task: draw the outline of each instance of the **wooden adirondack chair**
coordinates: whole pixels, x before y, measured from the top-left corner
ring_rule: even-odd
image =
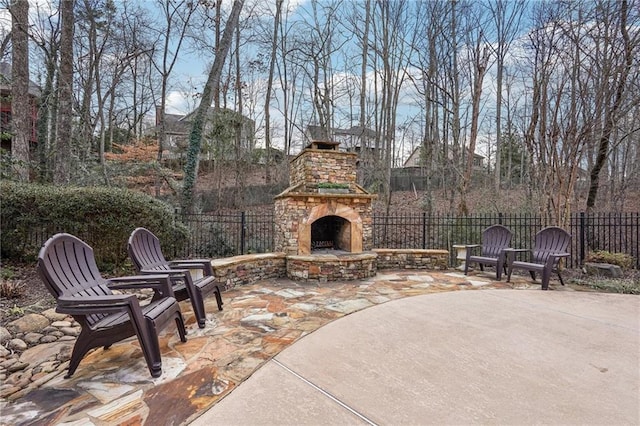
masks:
[[[494,225],[485,229],[482,234],[482,240],[481,244],[470,245],[466,245],[465,274],[467,276],[470,263],[478,263],[482,272],[485,265],[495,266],[496,270],[496,279],[500,281],[504,269],[506,273],[506,256],[505,251],[509,246],[512,236],[512,232],[507,228],[501,225]],[[481,249],[480,255],[473,255],[472,252],[477,252],[477,248]]]
[[[92,248],[73,235],[62,233],[54,236],[47,241],[40,250],[37,266],[38,273],[49,291],[57,301],[57,312],[69,314],[81,325],[81,330],[72,352],[67,378],[72,376],[84,356],[90,349],[102,346],[106,350],[113,344],[134,335],[137,337],[149,370],[153,377],[159,377],[161,373],[161,357],[157,333],[173,320],[176,324],[181,341],[186,342],[186,332],[179,304],[173,296],[170,279],[167,275],[155,275],[123,277],[112,279],[104,279],[97,268]],[[111,289],[141,289],[152,288],[156,294],[155,300],[145,306],[141,306],[134,294],[113,294]]]
[[[142,274],[170,274],[176,299],[180,301],[190,299],[199,328],[205,328],[206,316],[204,305],[204,298],[209,292],[214,292],[219,310],[223,310],[223,303],[219,286],[216,282],[210,260],[206,259],[175,260],[171,261],[166,260],[161,249],[159,239],[151,232],[144,228],[136,228],[129,237],[128,244],[128,252],[136,270]],[[200,270],[203,276],[194,280],[189,270]]]
[[[562,285],[564,285],[558,266],[560,259],[571,255],[568,251],[571,241],[571,235],[563,229],[558,227],[547,227],[538,232],[535,237],[534,247],[530,250],[522,249],[511,249],[507,250],[508,264],[508,269],[507,282],[510,282],[511,274],[514,269],[528,270],[533,280],[536,280],[536,272],[541,273],[542,290],[548,290],[551,273],[556,272]],[[530,261],[515,261],[515,255],[518,252],[530,252]]]

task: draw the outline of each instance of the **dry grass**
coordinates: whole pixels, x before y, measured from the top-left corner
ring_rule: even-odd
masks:
[[[25,292],[25,284],[19,281],[14,281],[6,279],[2,279],[0,282],[0,297],[10,299],[15,299],[19,298],[23,296]]]

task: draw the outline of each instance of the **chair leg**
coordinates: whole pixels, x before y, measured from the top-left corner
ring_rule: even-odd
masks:
[[[498,261],[496,265],[496,278],[499,282],[501,280],[502,272],[505,267],[502,261]]]
[[[79,335],[73,348],[69,366],[68,371],[64,378],[71,378],[75,372],[85,354],[92,348],[91,343],[91,339],[88,338],[89,334],[83,332],[82,330],[80,335]]]
[[[186,334],[187,334],[185,326],[183,317],[180,311],[176,312],[175,320],[181,342],[183,342],[183,343],[187,341]]]
[[[562,286],[564,286],[565,285],[563,281],[562,277],[559,270],[556,271]]]
[[[206,321],[206,315],[204,305],[203,296],[202,292],[200,288],[196,287],[193,295],[191,299],[192,305],[197,322],[199,328],[204,328]]]
[[[221,311],[223,310],[223,303],[220,289],[218,285],[216,285],[215,288],[215,295],[218,307],[218,310]]]
[[[529,271],[530,273],[530,275],[535,282],[536,279],[536,275],[535,271]]]
[[[548,290],[549,283],[551,274],[549,270],[545,269],[544,269],[542,273],[542,279],[541,277],[542,285],[542,290]]]
[[[141,335],[138,336],[143,354],[147,363],[148,368],[152,377],[156,378],[161,376],[162,372],[162,364],[158,337],[155,323],[152,318],[145,317],[146,326],[145,330],[141,330]]]

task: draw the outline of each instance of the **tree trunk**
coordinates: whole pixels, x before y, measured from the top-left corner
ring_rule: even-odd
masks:
[[[623,0],[620,4],[621,8],[620,15],[620,32],[624,43],[625,65],[620,74],[617,84],[615,97],[613,105],[606,112],[605,123],[599,143],[596,161],[590,174],[590,184],[586,207],[587,211],[592,211],[595,206],[595,201],[598,193],[600,172],[605,164],[609,153],[609,147],[611,135],[614,131],[619,118],[619,112],[625,92],[625,88],[630,70],[633,64],[633,50],[627,27],[628,8],[628,4],[627,0]]]
[[[265,113],[265,178],[267,185],[271,180],[271,140],[270,113],[271,93],[273,89],[273,84],[278,38],[278,31],[280,23],[280,19],[283,0],[277,0],[274,22],[269,68],[269,72],[265,97],[264,111]]]
[[[29,84],[29,70],[28,27],[28,13],[29,5],[27,1],[21,0],[12,0],[10,7],[12,19],[12,70],[11,89],[12,93],[11,106],[12,141],[11,146],[11,157],[15,162],[15,168],[19,181],[29,182],[29,144],[32,128],[28,90]]]
[[[367,81],[368,53],[368,37],[371,12],[370,0],[366,0],[364,5],[365,11],[365,18],[362,39],[362,53],[361,76],[361,88],[359,102],[360,100],[360,113],[359,124],[363,132],[363,136],[361,140],[361,150],[362,154],[368,156],[369,154],[369,143],[368,138],[365,137],[364,132],[368,124],[366,115]]]
[[[161,75],[160,106],[156,108],[156,126],[158,130],[158,150],[156,159],[157,163],[157,171],[155,179],[155,196],[160,197],[161,183],[163,179],[161,168],[164,148],[167,146],[166,135],[166,121],[165,116],[167,92],[168,92],[168,80],[176,62],[183,43],[188,26],[195,8],[193,4],[184,2],[174,3],[169,0],[159,0],[159,4],[162,8],[166,24],[162,32],[164,37],[162,44],[162,61],[158,65],[151,54],[151,63]],[[177,43],[171,48],[176,20],[180,23],[178,30]],[[186,5],[187,9],[184,15],[180,15]]]
[[[462,178],[461,187],[461,196],[458,213],[466,216],[469,212],[466,200],[472,175],[475,150],[478,134],[478,127],[480,111],[480,104],[482,92],[482,87],[489,60],[489,55],[487,46],[483,49],[480,45],[483,38],[481,31],[476,45],[474,64],[474,75],[472,100],[471,125],[469,143],[465,160],[465,170]]]
[[[69,183],[71,176],[71,159],[72,125],[73,97],[72,87],[73,83],[73,42],[74,20],[74,0],[60,0],[60,13],[62,22],[60,48],[60,65],[58,83],[58,116],[55,148],[56,152],[56,158],[54,170],[54,183],[59,184]]]
[[[199,158],[205,121],[209,115],[208,112],[214,97],[214,88],[219,87],[219,83],[224,63],[232,42],[235,28],[238,24],[239,16],[243,6],[244,0],[234,0],[232,10],[227,22],[215,59],[203,91],[200,103],[195,113],[189,138],[189,143],[186,162],[184,170],[184,183],[182,197],[182,208],[184,212],[192,212],[194,209],[194,195],[197,178],[199,162]]]

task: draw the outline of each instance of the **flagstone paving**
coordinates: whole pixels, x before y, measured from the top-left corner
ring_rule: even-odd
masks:
[[[155,379],[150,377],[137,342],[133,337],[106,350],[96,349],[85,357],[72,378],[64,380],[62,370],[40,387],[11,402],[0,401],[1,423],[8,425],[30,424],[105,425],[170,425],[187,424],[230,392],[262,365],[301,337],[338,318],[363,309],[404,297],[449,291],[513,288],[537,288],[541,286],[525,278],[515,277],[512,283],[492,281],[490,273],[478,273],[470,277],[454,271],[443,272],[405,270],[380,272],[374,277],[364,281],[335,282],[316,284],[301,283],[285,279],[267,280],[223,292],[225,310],[218,312],[214,297],[207,301],[208,322],[203,330],[198,328],[187,301],[181,304],[188,328],[188,342],[182,343],[173,329],[169,328],[160,337],[163,366],[163,375]],[[567,287],[555,286],[552,280],[552,289],[572,290]],[[62,345],[58,342],[49,345]]]

